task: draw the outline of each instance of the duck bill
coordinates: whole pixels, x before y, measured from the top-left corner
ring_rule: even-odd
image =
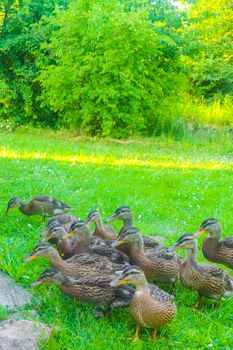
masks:
[[[30,284],[31,287],[34,287],[44,283],[44,281],[39,279],[35,281]]]
[[[12,209],[13,208],[8,207],[6,210],[5,215],[8,215]]]
[[[198,237],[204,234],[206,231],[205,229],[200,229],[197,233],[197,237]]]
[[[125,241],[123,240],[116,240],[110,245],[114,248],[120,246],[120,245],[125,243]]]
[[[113,215],[106,219],[105,222],[108,223],[113,221],[117,219],[117,215],[115,214],[113,214]]]
[[[74,237],[75,234],[74,231],[69,232],[66,236],[65,234],[64,239],[68,239]]]
[[[124,279],[119,279],[121,278],[117,279],[111,282],[110,285],[111,287],[115,287],[123,285],[127,283],[128,282]]]
[[[23,260],[24,262],[25,263],[26,263],[37,258],[37,256],[35,255],[30,255]]]

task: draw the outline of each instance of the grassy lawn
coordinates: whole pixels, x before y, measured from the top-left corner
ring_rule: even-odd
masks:
[[[104,218],[110,216],[119,205],[129,205],[134,209],[135,224],[144,234],[165,236],[165,245],[171,245],[183,233],[196,231],[206,217],[217,217],[223,225],[224,235],[232,235],[233,219],[232,213],[233,207],[232,182],[233,168],[233,138],[223,136],[209,137],[203,135],[188,141],[175,141],[163,138],[132,142],[117,142],[76,138],[67,133],[56,133],[49,131],[23,129],[12,133],[0,133],[0,139],[1,225],[0,246],[4,253],[0,255],[1,268],[30,290],[29,283],[37,278],[42,271],[49,266],[45,260],[35,260],[28,264],[22,262],[37,243],[44,226],[39,217],[25,217],[15,210],[6,218],[4,214],[8,200],[12,197],[18,197],[26,200],[37,194],[49,194],[62,200],[75,207],[74,213],[85,219],[89,210],[98,207]],[[140,342],[136,345],[126,339],[134,335],[135,325],[131,319],[128,310],[116,310],[107,318],[96,320],[93,315],[94,306],[73,301],[63,295],[57,287],[46,285],[33,289],[35,303],[31,308],[36,307],[39,320],[53,325],[53,332],[48,344],[43,349],[93,349],[209,349],[233,349],[232,323],[233,319],[233,299],[223,300],[219,308],[215,310],[211,301],[205,300],[199,312],[192,309],[196,295],[178,284],[177,298],[178,313],[175,320],[161,330],[155,343],[150,342],[148,330],[142,330]],[[6,311],[0,309],[0,318],[6,318]],[[115,227],[120,229],[120,223],[115,222]],[[199,260],[205,261],[200,251]]]

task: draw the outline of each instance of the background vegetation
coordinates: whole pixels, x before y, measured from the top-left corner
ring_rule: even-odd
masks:
[[[223,127],[231,128],[233,124],[232,108],[233,84],[233,4],[228,0],[217,0],[213,3],[204,0],[184,1],[182,6],[163,0],[154,1],[148,0],[129,1],[123,0],[102,1],[82,0],[25,0],[2,0],[0,7],[0,117],[3,127],[9,124],[13,127],[24,124],[76,130],[90,134],[119,137],[125,137],[133,135],[157,135],[165,133],[180,137],[188,130],[197,130],[200,126]]]

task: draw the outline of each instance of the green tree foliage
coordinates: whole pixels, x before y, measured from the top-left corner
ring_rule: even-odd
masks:
[[[227,94],[233,95],[233,2],[228,0],[221,0],[211,1],[199,0],[188,10],[188,25],[185,32],[187,52],[189,56],[187,61],[188,67],[192,82],[195,87],[198,94],[203,94],[209,98],[223,96]]]
[[[225,126],[232,125],[233,68],[233,6],[231,0],[219,0],[212,2],[201,0],[187,0],[179,3],[185,4],[183,9],[176,6],[176,1],[154,0],[104,0],[100,1],[86,0],[1,0],[0,6],[0,119],[10,119],[16,124],[31,124],[84,130],[92,134],[110,135],[120,137],[136,134],[152,135],[164,132],[176,134],[179,129],[183,133],[188,123]]]
[[[97,2],[80,0],[71,4],[67,11],[58,13],[51,25],[59,26],[59,30],[53,31],[45,58],[50,55],[54,62],[45,66],[43,56],[40,62],[41,72],[40,79],[43,89],[43,97],[54,111],[58,113],[64,126],[74,128],[81,128],[92,133],[99,133],[104,135],[125,136],[137,133],[152,134],[159,131],[163,118],[166,119],[167,110],[165,101],[169,97],[175,96],[178,90],[182,85],[184,78],[180,73],[179,58],[179,49],[175,42],[166,35],[161,33],[161,26],[148,20],[148,11],[139,10],[130,12],[120,1],[105,1]]]
[[[38,68],[35,64],[36,54],[41,42],[44,40],[43,33],[35,27],[33,25],[39,21],[43,15],[49,15],[54,11],[55,5],[66,7],[66,0],[27,0],[23,1],[15,0],[3,0],[0,6],[0,63],[0,117],[13,118],[16,123],[21,123],[43,121],[49,122],[53,116],[52,111],[47,112],[46,109],[41,109],[37,101],[37,96],[40,95],[40,85],[35,80],[38,74]]]

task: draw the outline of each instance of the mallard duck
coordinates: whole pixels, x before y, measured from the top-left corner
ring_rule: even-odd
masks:
[[[130,251],[129,260],[131,264],[135,264],[141,268],[145,274],[147,278],[151,278],[155,281],[164,284],[172,283],[174,290],[180,267],[180,260],[178,256],[173,253],[169,253],[165,250],[161,251],[155,248],[145,252],[143,246],[143,241],[142,236],[138,229],[134,227],[129,227],[120,234],[117,239],[113,244],[114,247],[120,244],[128,243],[130,247]]]
[[[106,219],[107,224],[109,222],[111,222],[116,220],[120,220],[123,221],[123,225],[119,233],[123,232],[126,229],[134,226],[133,212],[129,206],[121,206],[119,207],[118,207],[113,215]],[[159,243],[154,239],[150,237],[143,236],[144,248],[145,250],[156,247],[160,246],[162,250],[163,246],[159,245]]]
[[[187,258],[183,262],[180,269],[180,279],[182,284],[188,289],[195,291],[197,291],[198,295],[195,307],[195,309],[198,309],[202,297],[210,298],[216,300],[215,308],[218,306],[223,296],[229,296],[233,295],[233,281],[230,277],[227,272],[213,265],[209,264],[201,263],[197,263],[196,259],[197,251],[197,241],[194,235],[189,234],[185,234],[180,237],[176,243],[170,250],[173,251],[178,249],[183,248],[187,250]]]
[[[88,226],[85,221],[80,220],[71,225],[69,235],[68,233],[67,238],[76,236],[76,240],[72,247],[75,253],[82,253],[87,252],[101,255],[102,256],[106,256],[114,262],[120,263],[124,263],[128,261],[127,256],[123,253],[116,250],[110,246],[112,241],[108,242],[98,239],[91,240],[90,231]]]
[[[101,216],[98,210],[96,209],[90,211],[87,218],[86,223],[89,224],[93,222],[95,223],[95,230],[93,235],[96,236],[97,236],[103,239],[116,239],[117,236],[116,231],[112,226],[103,224]]]
[[[64,214],[62,215],[58,215],[54,216],[49,219],[45,229],[41,236],[42,238],[46,238],[47,232],[54,226],[58,225],[68,232],[72,223],[76,222],[77,221],[81,219],[75,215],[71,214]]]
[[[34,249],[29,256],[24,259],[25,263],[37,258],[44,258],[48,259],[52,267],[57,269],[67,275],[73,277],[78,278],[85,277],[90,274],[102,273],[106,274],[113,273],[116,271],[122,270],[125,266],[125,264],[116,264],[111,261],[106,257],[94,254],[91,255],[86,253],[84,254],[77,254],[70,258],[66,260],[62,260],[57,250],[48,243],[39,243]]]
[[[72,207],[59,200],[56,199],[50,196],[36,196],[27,204],[22,201],[21,199],[15,198],[10,199],[10,200],[7,207],[6,214],[10,212],[12,208],[18,207],[21,213],[31,216],[32,215],[39,215],[44,217],[49,216],[54,216],[60,214],[62,214],[73,209]]]
[[[81,279],[76,280],[65,274],[59,270],[55,269],[49,269],[45,270],[37,280],[30,285],[35,286],[44,283],[54,283],[60,286],[60,287],[65,294],[80,301],[91,303],[104,309],[105,312],[109,311],[114,308],[123,307],[129,306],[130,301],[133,297],[134,291],[132,288],[125,286],[121,286],[113,289],[110,286],[111,281],[115,278],[115,276],[107,275],[89,275]]]
[[[233,237],[227,237],[221,240],[220,239],[222,230],[219,221],[214,218],[207,218],[202,224],[197,234],[199,236],[205,233],[208,233],[208,237],[204,239],[202,247],[203,254],[206,259],[210,261],[223,264],[232,269],[233,269]]]
[[[55,244],[57,249],[62,257],[62,259],[67,259],[75,255],[75,251],[73,248],[74,240],[70,240],[66,239],[68,233],[65,228],[58,223],[59,222],[54,220],[49,226],[46,230],[46,235],[41,239],[41,243],[47,241],[52,244]],[[69,227],[71,226],[70,224]]]
[[[173,297],[164,291],[153,285],[153,290],[152,294],[148,284],[145,276],[143,272],[139,267],[135,266],[130,266],[125,268],[121,275],[115,280],[110,283],[111,287],[116,287],[124,285],[129,283],[135,285],[136,291],[130,303],[130,312],[132,317],[136,322],[137,326],[134,341],[138,341],[139,337],[139,333],[140,327],[146,327],[152,329],[152,338],[155,339],[158,328],[166,324],[172,320],[176,315],[176,307],[173,301]]]

